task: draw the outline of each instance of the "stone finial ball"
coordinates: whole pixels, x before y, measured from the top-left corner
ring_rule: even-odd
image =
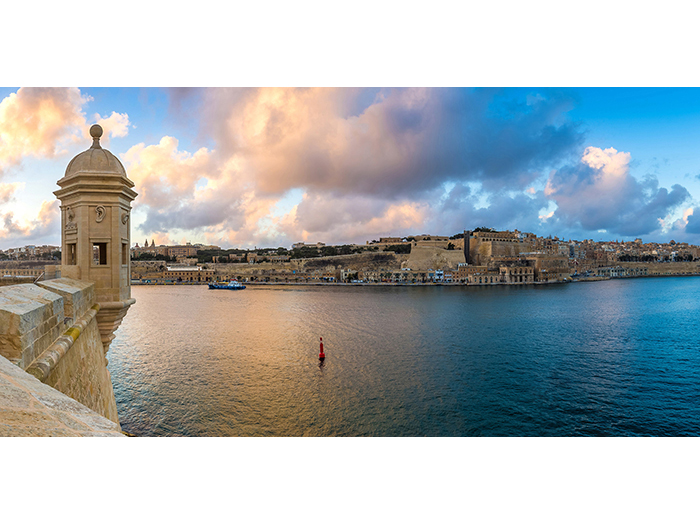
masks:
[[[98,138],[98,139],[102,136],[103,132],[103,130],[101,126],[97,124],[94,125],[90,127],[90,134],[92,138]]]

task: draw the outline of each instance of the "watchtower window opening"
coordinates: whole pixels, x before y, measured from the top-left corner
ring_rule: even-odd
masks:
[[[127,265],[128,263],[129,253],[128,244],[126,243],[122,243],[122,252],[121,256],[122,262],[121,260],[122,265]]]
[[[93,243],[93,265],[107,265],[107,243]]]
[[[67,244],[66,248],[67,256],[67,265],[76,265],[77,263],[76,248],[76,244],[74,243],[69,243],[71,244]]]

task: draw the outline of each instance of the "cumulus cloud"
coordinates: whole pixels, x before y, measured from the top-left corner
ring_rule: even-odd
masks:
[[[27,222],[17,221],[12,212],[8,212],[2,215],[1,219],[3,227],[0,230],[0,240],[7,241],[13,240],[24,242],[33,242],[56,243],[56,238],[60,238],[60,210],[58,201],[43,201],[38,214],[35,220]]]
[[[4,204],[8,202],[13,199],[14,193],[20,188],[24,187],[24,183],[19,183],[0,183],[0,204]]]
[[[441,201],[442,185],[478,181],[495,202],[488,210],[464,212],[459,216],[489,218],[505,211],[507,224],[513,219],[513,209],[500,209],[514,204],[506,192],[523,190],[541,175],[543,169],[560,165],[582,141],[580,130],[565,117],[572,101],[557,94],[539,95],[520,102],[509,100],[496,90],[439,89],[217,89],[169,91],[172,107],[197,107],[204,116],[199,135],[213,138],[214,150],[200,149],[194,154],[178,150],[178,140],[165,136],[158,145],[133,147],[124,156],[131,179],[135,180],[147,218],[141,226],[144,232],[184,228],[189,224],[209,238],[218,230],[220,239],[241,240],[248,234],[254,239],[303,239],[318,235],[331,242],[344,242],[418,228],[430,221],[438,227],[448,206]],[[276,203],[291,189],[303,189],[305,197],[283,218],[273,214]],[[533,207],[539,206],[528,197],[524,202]]]
[[[506,230],[537,231],[541,227],[540,210],[548,206],[549,202],[542,191],[536,192],[516,192],[510,191],[488,192],[481,188],[473,189],[466,185],[457,184],[437,203],[432,206],[428,217],[427,226],[430,231],[454,234],[463,230],[483,226]]]
[[[100,142],[103,147],[108,147],[110,137],[124,137],[128,135],[128,130],[130,124],[128,114],[124,113],[118,113],[113,111],[109,117],[101,117],[98,113],[93,116],[94,123],[98,124],[102,127],[104,132]],[[86,130],[85,134],[86,138],[90,138],[89,131],[86,125]]]
[[[427,232],[449,234],[477,226],[551,233],[606,231],[625,236],[640,235],[668,228],[674,211],[691,197],[683,185],[661,188],[654,176],[639,180],[630,174],[631,154],[610,148],[587,147],[582,153],[583,134],[567,115],[574,101],[565,95],[549,91],[520,97],[489,89],[219,89],[169,90],[171,107],[197,109],[202,115],[198,137],[206,136],[213,148],[201,148],[192,153],[180,149],[178,140],[167,135],[158,144],[133,146],[123,157],[140,194],[135,205],[147,215],[140,227],[144,233],[177,236],[188,230],[222,245],[284,244],[298,241],[359,242],[380,236]],[[280,216],[275,210],[291,189],[304,195],[287,213]],[[693,217],[684,218],[693,229]]]
[[[78,88],[20,88],[16,93],[12,93],[0,102],[0,173],[10,166],[19,164],[24,157],[52,158],[67,153],[67,147],[78,142],[82,142],[85,125],[85,117],[81,109],[90,99],[82,94]]]
[[[379,90],[368,102],[362,90],[326,89],[288,89],[206,90],[204,103],[205,127],[213,131],[220,155],[238,154],[245,158],[245,166],[262,192],[279,194],[293,187],[357,195],[379,195],[385,198],[416,196],[446,181],[478,180],[490,187],[521,186],[538,175],[538,170],[568,154],[581,142],[582,137],[576,126],[562,118],[569,106],[557,96],[518,106],[505,104],[490,90],[412,88]]]
[[[686,233],[693,234],[700,234],[700,215],[694,215],[693,210],[692,208],[689,213],[684,214],[685,224],[684,229]]]
[[[301,202],[286,216],[279,220],[279,229],[290,242],[307,241],[364,243],[369,235],[376,237],[407,233],[422,228],[429,214],[429,207],[428,203],[405,200],[394,202],[376,197],[361,196],[352,198],[336,197],[327,193],[306,193]]]
[[[146,205],[153,209],[167,210],[194,196],[196,184],[203,177],[216,178],[216,170],[210,163],[210,152],[204,147],[193,154],[178,150],[179,140],[165,135],[158,144],[147,146],[141,143],[130,148],[121,158],[128,164],[128,176],[137,186],[140,195],[134,206]]]
[[[122,157],[126,164],[129,177],[133,180],[140,195],[134,204],[135,209],[145,210],[146,220],[139,225],[140,230],[149,235],[153,232],[163,235],[174,230],[195,230],[208,237],[215,236],[238,241],[249,241],[260,234],[258,222],[269,214],[276,201],[258,196],[249,188],[239,171],[235,157],[219,163],[213,161],[212,152],[202,147],[193,154],[179,149],[179,140],[166,136],[157,144],[149,146],[139,144],[129,149]]]
[[[670,230],[676,231],[685,232],[687,226],[689,222],[689,218],[693,215],[694,211],[693,206],[685,210],[680,218],[674,221],[671,225]]]
[[[658,230],[667,216],[690,198],[689,192],[681,185],[673,185],[670,191],[665,188],[659,188],[658,181],[652,177],[639,181],[630,174],[630,154],[610,148],[587,147],[579,162],[554,171],[550,175],[544,192],[547,198],[553,200],[558,205],[554,216],[563,226],[591,231],[604,230],[613,233],[628,236],[647,234]]]

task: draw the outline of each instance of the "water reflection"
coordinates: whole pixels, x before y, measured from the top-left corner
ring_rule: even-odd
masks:
[[[313,435],[540,435],[695,434],[699,427],[697,401],[700,397],[698,336],[693,326],[698,313],[699,279],[646,279],[563,286],[510,288],[250,287],[241,293],[195,286],[144,286],[132,288],[137,300],[120,328],[108,356],[123,429],[138,435]],[[319,333],[328,352],[326,360],[319,360]]]

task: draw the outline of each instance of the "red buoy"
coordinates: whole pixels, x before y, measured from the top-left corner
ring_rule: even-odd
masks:
[[[320,348],[319,359],[325,359],[325,356],[323,347],[322,336],[320,339]]]

